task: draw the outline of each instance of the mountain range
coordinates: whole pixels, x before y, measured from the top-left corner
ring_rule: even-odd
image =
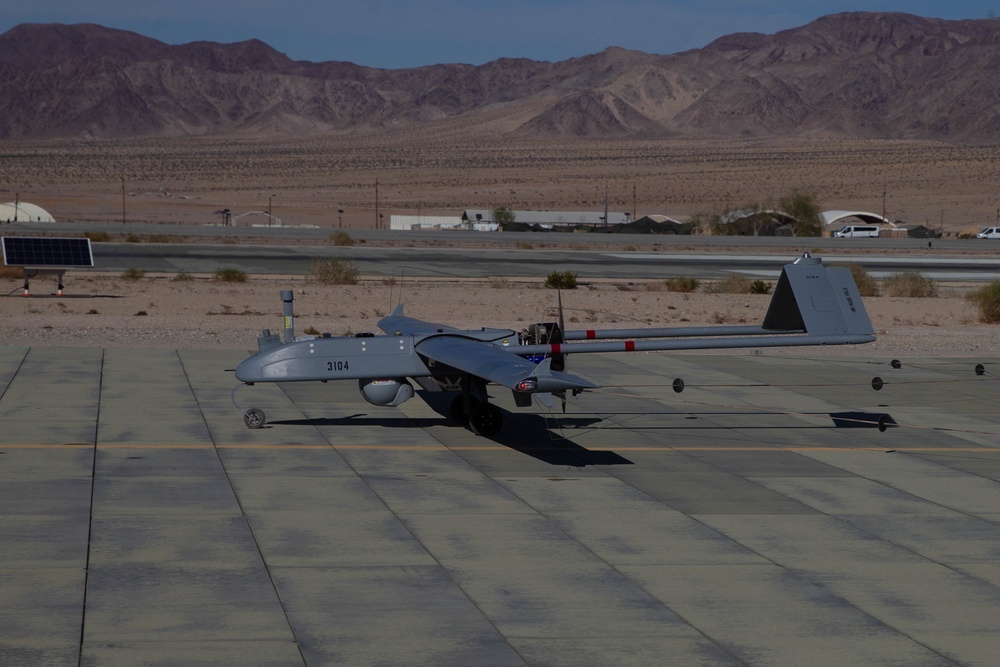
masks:
[[[936,140],[968,144],[1000,144],[1000,19],[949,21],[896,13],[851,12],[831,15],[777,34],[741,33],[721,37],[705,47],[665,56],[613,47],[596,54],[553,63],[507,58],[480,65],[445,64],[390,71],[350,63],[294,61],[259,40],[228,44],[205,42],[171,45],[134,33],[88,24],[21,24],[0,36],[0,139],[172,137],[195,135],[277,136],[380,131],[401,129],[513,138],[739,138],[820,137]]]

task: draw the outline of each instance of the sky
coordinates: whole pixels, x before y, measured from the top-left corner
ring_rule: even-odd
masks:
[[[352,62],[369,67],[395,69],[447,63],[481,64],[504,57],[556,61],[596,53],[614,45],[660,55],[702,47],[716,38],[736,32],[773,33],[805,24],[825,15],[849,11],[901,12],[942,19],[976,19],[1000,15],[1000,0],[916,0],[862,3],[827,0],[246,0],[172,0],[166,3],[137,0],[12,0],[0,8],[0,33],[22,23],[91,23],[132,31],[173,45],[202,40],[230,43],[257,38],[295,60]]]

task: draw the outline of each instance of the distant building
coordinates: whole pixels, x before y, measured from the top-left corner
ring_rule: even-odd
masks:
[[[54,223],[56,219],[44,209],[36,205],[25,202],[8,202],[10,203],[0,204],[0,223],[21,222],[31,222]]]
[[[822,212],[821,217],[824,227],[828,232],[833,232],[851,223],[844,221],[851,218],[855,218],[869,225],[882,225],[895,226],[894,223],[887,218],[875,213],[860,211],[831,210]]]
[[[608,212],[606,221],[603,212],[571,211],[526,211],[516,210],[511,212],[517,225],[536,226],[548,229],[563,227],[582,227],[626,224],[630,222],[630,214]],[[479,224],[495,224],[492,208],[482,210],[465,210],[461,217],[462,221],[472,226]]]
[[[629,233],[681,234],[690,234],[695,226],[695,224],[690,222],[683,222],[665,215],[651,214],[639,218],[625,226]]]
[[[456,216],[390,215],[390,230],[438,229],[455,229],[462,228],[463,224],[463,218]]]

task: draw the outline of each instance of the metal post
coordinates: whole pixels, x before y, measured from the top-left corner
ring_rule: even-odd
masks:
[[[294,311],[293,306],[294,292],[291,290],[284,290],[280,292],[283,305],[284,327],[284,339],[285,343],[290,343],[295,340],[294,331]]]

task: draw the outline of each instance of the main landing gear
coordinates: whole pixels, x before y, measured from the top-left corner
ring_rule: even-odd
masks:
[[[458,424],[466,426],[476,434],[485,437],[491,437],[501,430],[503,423],[503,413],[497,406],[487,402],[481,402],[473,396],[470,402],[471,407],[467,410],[465,406],[466,396],[458,396],[452,401],[450,409],[450,416]]]
[[[495,435],[501,430],[503,423],[503,413],[498,407],[488,402],[486,390],[484,382],[474,382],[466,376],[462,381],[462,394],[458,396],[452,401],[449,412],[452,420],[461,425],[466,426],[476,434],[485,437],[491,437]]]

